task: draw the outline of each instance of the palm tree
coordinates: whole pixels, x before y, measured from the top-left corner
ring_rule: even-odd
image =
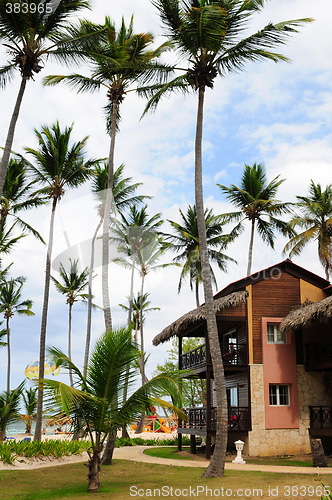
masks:
[[[22,157],[17,156],[16,158],[11,158],[8,167],[5,182],[3,189],[0,206],[0,232],[8,216],[15,219],[16,225],[20,226],[22,230],[30,232],[38,239],[44,243],[44,241],[38,232],[34,229],[20,217],[16,214],[21,211],[40,206],[46,202],[46,198],[38,196],[30,196],[32,188],[34,187],[35,181],[28,181],[28,162]]]
[[[32,301],[28,299],[28,300],[21,301],[21,292],[23,285],[26,280],[23,277],[7,280],[0,283],[0,313],[2,313],[6,321],[7,343],[8,362],[7,371],[7,393],[11,392],[10,391],[11,352],[10,347],[10,320],[15,314],[22,315],[31,316],[35,314],[31,311]]]
[[[161,239],[151,238],[145,246],[139,248],[137,255],[137,267],[141,276],[140,303],[139,314],[140,336],[140,349],[141,351],[140,362],[142,378],[142,384],[144,384],[147,379],[145,373],[144,352],[144,345],[143,324],[144,320],[143,315],[143,306],[145,277],[152,271],[154,272],[173,265],[177,266],[177,263],[165,263],[159,264],[158,262],[165,252],[167,247]]]
[[[6,429],[7,425],[16,421],[20,419],[20,400],[24,385],[24,381],[15,389],[10,391],[6,391],[0,394],[0,441],[4,441],[6,437]]]
[[[227,441],[227,401],[225,380],[216,321],[213,304],[213,294],[208,256],[204,211],[202,177],[202,141],[204,98],[206,88],[212,88],[217,75],[224,76],[233,71],[242,70],[247,61],[270,59],[275,62],[286,60],[284,56],[271,51],[272,48],[284,43],[290,35],[296,32],[296,27],[310,19],[283,22],[275,25],[270,23],[258,32],[241,39],[249,19],[263,8],[264,0],[153,0],[155,5],[165,26],[167,34],[180,54],[182,60],[187,57],[188,67],[172,80],[163,85],[142,89],[141,95],[152,96],[145,110],[155,108],[162,97],[176,90],[187,92],[192,90],[197,93],[198,101],[195,146],[195,201],[197,216],[204,294],[206,309],[207,328],[212,357],[212,366],[221,367],[214,371],[218,417],[215,449],[210,465],[204,473],[205,477],[222,476],[224,472],[224,463]]]
[[[21,416],[26,426],[25,434],[31,434],[32,426],[33,421],[36,415],[37,403],[37,388],[30,388],[23,391],[22,395],[25,406],[25,414]]]
[[[135,344],[138,345],[137,332],[138,334],[138,328],[140,328],[140,309],[142,306],[143,316],[143,323],[145,320],[145,313],[149,313],[148,312],[160,310],[160,307],[149,307],[151,303],[148,299],[150,293],[146,292],[141,300],[140,292],[138,293],[136,298],[133,298],[132,303],[132,316],[131,325],[127,325],[135,329],[134,340]],[[129,301],[129,307],[123,304],[119,304],[120,307],[129,313],[130,307],[130,297],[128,297]]]
[[[103,305],[106,331],[112,328],[109,294],[108,274],[109,258],[109,231],[111,202],[114,179],[114,158],[116,134],[120,113],[120,105],[128,92],[135,91],[135,85],[139,79],[150,77],[158,72],[163,74],[161,66],[155,63],[163,50],[168,48],[168,43],[154,50],[147,50],[153,45],[153,36],[148,33],[135,34],[133,30],[133,17],[128,27],[125,24],[124,18],[118,33],[110,18],[106,17],[104,25],[98,26],[87,21],[81,22],[81,29],[76,33],[79,37],[92,32],[100,31],[100,37],[95,43],[92,52],[89,48],[86,52],[93,71],[89,77],[77,74],[66,76],[58,76],[52,75],[45,78],[44,83],[53,85],[63,81],[80,91],[94,91],[104,87],[107,93],[108,103],[106,108],[107,126],[110,136],[110,146],[108,162],[108,182],[106,194],[103,227],[103,258],[102,271]]]
[[[154,404],[170,408],[182,415],[182,412],[169,403],[159,399],[159,394],[164,394],[165,390],[171,395],[175,404],[180,407],[180,395],[177,385],[166,375],[156,377],[135,392],[123,403],[122,393],[126,382],[126,367],[130,364],[130,383],[134,381],[137,376],[136,362],[139,355],[137,348],[132,342],[130,330],[124,328],[109,332],[101,337],[96,344],[89,362],[87,378],[83,376],[78,367],[74,365],[64,353],[54,348],[50,349],[51,354],[57,358],[57,365],[72,370],[75,375],[76,381],[74,388],[55,380],[43,380],[50,399],[50,407],[64,412],[78,424],[83,421],[92,444],[89,454],[88,492],[97,492],[99,488],[99,476],[101,461],[100,455],[103,445],[109,434],[114,434],[119,427],[129,425],[143,410]]]
[[[66,189],[78,187],[91,177],[91,168],[96,161],[85,161],[85,149],[87,138],[70,145],[71,139],[72,126],[61,130],[58,122],[51,127],[43,126],[40,132],[34,130],[39,143],[39,149],[26,148],[27,152],[32,155],[36,165],[30,165],[31,172],[35,180],[44,187],[40,188],[38,192],[42,196],[47,195],[52,201],[52,205],[46,263],[44,292],[40,339],[40,365],[39,380],[43,380],[44,374],[46,335],[50,282],[51,260],[53,243],[54,221],[56,208]],[[43,386],[39,383],[38,396],[38,404],[35,437],[36,441],[41,439]]]
[[[55,285],[58,292],[66,296],[69,311],[68,332],[68,357],[71,361],[71,340],[72,318],[72,308],[75,302],[81,300],[86,301],[88,298],[88,294],[84,293],[84,291],[88,285],[88,280],[89,270],[87,267],[80,273],[78,269],[78,260],[73,261],[69,258],[70,268],[68,273],[64,266],[60,263],[59,270],[61,281],[58,280],[51,275],[51,278]],[[73,387],[73,380],[71,371],[69,371],[70,382]]]
[[[107,190],[109,172],[107,162],[102,165],[97,165],[94,171],[92,186],[92,190],[100,204],[98,208],[100,219],[98,223],[91,242],[91,252],[89,272],[88,314],[87,321],[87,331],[83,374],[86,375],[90,346],[91,332],[92,306],[92,278],[94,270],[95,252],[95,242],[104,217],[104,210],[105,194]],[[121,212],[126,209],[138,204],[142,203],[144,199],[150,199],[150,196],[136,194],[137,189],[143,183],[132,183],[132,177],[123,177],[124,164],[122,164],[114,171],[113,186],[113,211],[117,211]]]
[[[107,190],[109,172],[107,162],[102,165],[97,165],[94,171],[92,190],[100,203],[98,210],[100,218],[91,242],[91,252],[89,278],[88,311],[86,343],[84,361],[84,377],[86,374],[90,346],[91,332],[92,302],[92,277],[94,269],[95,251],[95,242],[104,217],[105,201]],[[137,188],[143,183],[132,183],[132,178],[123,176],[124,165],[122,164],[114,171],[113,186],[113,211],[117,211],[121,212],[125,209],[141,203],[147,198],[150,199],[150,196],[136,194]]]
[[[13,79],[16,69],[21,73],[21,83],[9,127],[0,169],[0,197],[2,194],[9,160],[13,142],[16,124],[27,82],[34,79],[34,75],[41,71],[46,60],[51,56],[66,63],[78,61],[83,57],[79,52],[79,39],[72,37],[68,29],[70,16],[85,8],[89,5],[87,0],[62,0],[54,5],[52,0],[29,0],[27,9],[21,8],[19,3],[15,0],[6,0],[6,2],[0,2],[0,40],[7,51],[9,59],[5,65],[0,68],[0,87],[4,88]]]
[[[114,262],[131,269],[130,290],[129,298],[128,319],[127,323],[129,328],[132,326],[133,293],[134,287],[134,277],[138,253],[141,248],[148,244],[150,240],[156,237],[160,226],[163,222],[158,213],[149,218],[147,211],[147,204],[139,210],[136,205],[131,205],[128,216],[119,212],[120,219],[113,219],[112,230],[112,241],[118,244],[118,251],[126,256],[125,258],[115,258]],[[140,358],[140,367],[144,369],[144,353],[142,353],[142,358]],[[128,396],[125,388],[124,395],[124,399]],[[125,438],[126,430],[123,430],[123,434]],[[107,443],[107,450],[109,447],[109,443]]]
[[[169,220],[169,221],[175,233],[166,235],[166,240],[170,242],[169,249],[179,254],[172,260],[183,264],[178,287],[178,293],[181,289],[183,279],[188,275],[191,290],[195,287],[196,302],[197,308],[200,304],[199,295],[199,285],[202,281],[202,274],[198,233],[196,207],[189,206],[185,215],[180,209],[181,223]],[[225,272],[227,261],[235,262],[235,260],[220,251],[224,248],[230,240],[228,235],[223,234],[223,226],[226,222],[222,216],[215,216],[211,210],[205,209],[205,221],[207,241],[210,262],[216,263],[219,269]],[[215,286],[217,287],[217,281],[211,265],[210,266],[211,277]]]
[[[324,191],[320,184],[316,184],[311,180],[308,196],[297,196],[298,201],[297,206],[299,208],[300,214],[294,217],[290,223],[293,228],[299,227],[304,230],[302,232],[293,236],[284,248],[284,252],[289,254],[290,257],[300,254],[304,248],[310,241],[317,240],[318,244],[318,257],[325,271],[326,279],[329,280],[329,274],[332,268],[332,184],[327,185]]]
[[[151,240],[156,238],[159,232],[159,229],[163,222],[160,212],[150,217],[147,215],[147,204],[139,210],[136,205],[130,206],[129,215],[120,213],[120,219],[114,219],[112,227],[112,239],[118,246],[118,251],[126,255],[125,259],[118,258],[113,261],[131,269],[131,276],[129,300],[128,319],[128,327],[130,326],[132,318],[132,308],[134,284],[134,273],[136,265],[138,253],[144,246],[148,245]]]
[[[0,330],[0,347],[5,347],[7,344],[8,343],[2,340],[2,339],[6,337],[7,333],[5,329],[1,329],[3,330]]]
[[[243,229],[243,221],[247,219],[251,222],[251,233],[249,246],[248,259],[247,275],[251,274],[254,235],[256,226],[259,234],[264,241],[274,248],[275,235],[274,231],[276,230],[289,237],[295,234],[288,223],[278,218],[282,215],[290,213],[291,203],[283,203],[275,198],[278,188],[286,180],[278,178],[281,176],[275,177],[271,182],[267,183],[266,174],[263,164],[255,164],[251,167],[246,164],[241,180],[240,188],[232,184],[230,187],[219,184],[218,185],[231,203],[241,210],[239,211],[223,215],[229,221],[234,220],[239,221],[233,231],[233,235],[239,234]]]

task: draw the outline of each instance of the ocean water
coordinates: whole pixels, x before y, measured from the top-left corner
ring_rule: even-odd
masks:
[[[18,421],[7,426],[6,431],[6,435],[9,436],[13,434],[24,434],[25,432],[25,426],[24,422]],[[32,434],[34,431],[34,423],[32,426]]]

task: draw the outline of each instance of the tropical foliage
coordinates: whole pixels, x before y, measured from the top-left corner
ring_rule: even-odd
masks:
[[[27,82],[42,70],[44,64],[49,57],[53,57],[65,63],[78,61],[82,59],[82,51],[80,47],[80,38],[72,37],[69,30],[69,17],[84,8],[88,7],[88,0],[62,0],[55,4],[50,0],[29,0],[24,9],[16,0],[0,1],[0,40],[5,48],[9,58],[6,64],[0,68],[0,87],[4,87],[11,82],[17,69],[21,74],[21,84],[10,123],[0,169],[0,194],[2,194],[12,147],[16,125]]]
[[[15,422],[20,419],[20,400],[24,385],[23,381],[16,389],[0,393],[0,441],[4,441],[6,436],[6,429],[7,425]]]
[[[291,227],[295,229],[299,228],[301,232],[293,236],[284,248],[284,252],[289,254],[290,258],[294,255],[299,255],[305,247],[311,241],[317,241],[318,245],[318,257],[324,269],[327,281],[332,269],[332,184],[327,185],[324,191],[320,184],[316,184],[311,180],[308,196],[297,196],[298,201],[296,205],[299,212],[290,222]]]
[[[46,261],[44,293],[40,340],[40,354],[39,358],[40,368],[39,373],[41,380],[44,376],[44,370],[48,308],[50,283],[51,259],[52,255],[55,213],[57,205],[65,193],[66,189],[78,187],[88,180],[92,174],[92,168],[97,160],[85,160],[87,136],[82,140],[72,144],[71,135],[73,127],[66,127],[62,131],[58,122],[51,127],[43,126],[40,132],[35,129],[35,134],[38,141],[38,149],[26,148],[27,152],[32,156],[34,164],[29,164],[33,179],[42,187],[35,193],[43,196],[47,195],[52,202],[52,207]],[[38,393],[38,402],[35,438],[41,440],[43,386],[40,383]]]
[[[44,242],[39,233],[18,215],[19,212],[23,211],[43,205],[47,201],[44,197],[38,196],[31,196],[31,192],[35,185],[34,181],[29,180],[29,175],[28,168],[30,163],[22,157],[14,157],[10,159],[2,194],[0,208],[0,231],[2,231],[7,218],[14,218],[14,223],[24,232],[30,232],[40,241]]]
[[[16,314],[20,315],[33,316],[34,312],[31,311],[32,303],[31,299],[22,300],[21,291],[26,278],[20,277],[17,278],[13,278],[7,281],[0,282],[0,312],[6,320],[7,348],[8,357],[7,366],[7,395],[10,391],[11,357],[10,338],[10,319]]]
[[[91,252],[89,272],[88,299],[87,330],[85,351],[84,360],[84,375],[86,375],[90,347],[91,335],[92,311],[92,282],[95,264],[95,246],[98,233],[103,222],[109,174],[109,166],[105,163],[96,165],[94,171],[94,175],[92,179],[92,191],[99,202],[98,211],[100,218],[91,241]],[[112,194],[112,208],[111,212],[118,212],[123,214],[123,210],[139,205],[145,199],[151,197],[135,194],[141,183],[132,183],[132,178],[123,176],[124,165],[122,164],[114,171]]]
[[[28,389],[26,389],[22,392],[22,396],[24,403],[25,408],[24,409],[25,413],[21,417],[26,427],[26,433],[30,435],[32,428],[32,424],[36,416],[37,404],[37,388],[32,387]]]
[[[132,317],[131,322],[128,326],[134,330],[134,340],[136,345],[138,345],[138,341],[137,334],[140,327],[140,313],[141,307],[143,313],[142,318],[144,323],[145,318],[145,314],[149,312],[154,311],[160,310],[160,307],[150,307],[151,302],[148,300],[149,294],[147,291],[143,296],[141,301],[141,296],[139,292],[136,297],[133,298],[132,303]],[[129,306],[123,304],[119,304],[121,308],[129,313],[130,305],[130,296],[129,299]]]
[[[68,358],[71,359],[72,329],[72,310],[74,303],[80,300],[85,302],[88,298],[88,294],[84,293],[84,291],[88,285],[89,268],[86,268],[79,273],[78,264],[78,260],[73,261],[69,258],[69,270],[67,271],[62,263],[60,263],[59,272],[61,281],[51,276],[51,278],[58,292],[65,296],[68,307]],[[71,385],[73,384],[72,374],[70,369],[69,373]]]
[[[233,184],[229,187],[219,184],[218,185],[231,203],[237,207],[241,211],[225,214],[224,215],[225,220],[230,221],[234,220],[238,222],[231,233],[235,237],[243,231],[243,220],[249,220],[251,224],[251,233],[249,246],[248,259],[247,275],[251,274],[253,248],[254,235],[256,227],[261,238],[273,248],[277,230],[284,236],[293,236],[294,232],[288,222],[280,219],[280,216],[291,213],[291,204],[279,201],[275,198],[278,188],[285,180],[278,176],[268,183],[266,177],[266,173],[263,164],[254,164],[252,167],[246,164],[239,187]]]
[[[120,113],[120,105],[128,92],[135,91],[138,81],[149,79],[158,74],[163,74],[161,66],[155,63],[168,44],[164,44],[156,49],[150,50],[154,40],[150,33],[135,34],[133,27],[133,18],[127,27],[123,18],[119,31],[107,16],[104,25],[95,25],[87,21],[82,21],[76,35],[79,39],[91,34],[100,33],[91,51],[91,47],[87,47],[85,52],[88,57],[92,72],[90,76],[75,74],[67,76],[50,76],[45,79],[45,83],[53,85],[63,81],[80,91],[94,91],[103,88],[107,91],[108,104],[106,108],[106,114],[107,128],[111,137],[108,161],[108,181],[105,202],[105,209],[103,223],[103,252],[102,275],[103,301],[105,327],[108,331],[112,326],[109,292],[109,279],[108,275],[109,255],[108,243],[111,205],[114,180],[114,159],[116,134]]]
[[[181,289],[183,280],[188,276],[191,291],[195,286],[196,306],[200,306],[199,293],[199,286],[202,282],[202,273],[198,232],[196,208],[189,205],[185,214],[180,208],[181,219],[180,223],[169,220],[173,230],[173,234],[165,235],[170,244],[168,248],[179,254],[172,260],[183,264],[178,287],[178,293]],[[217,288],[217,280],[211,264],[216,264],[221,271],[225,272],[226,268],[227,262],[236,262],[232,258],[224,254],[221,250],[225,248],[230,239],[229,235],[223,234],[223,227],[226,222],[223,216],[215,216],[212,210],[205,209],[205,219],[207,243],[209,255],[211,279]]]
[[[81,426],[83,421],[87,433],[92,444],[89,454],[88,492],[96,492],[99,488],[99,475],[101,463],[101,453],[103,445],[109,434],[113,432],[118,428],[127,425],[145,409],[154,404],[165,406],[175,410],[172,404],[162,401],[158,396],[166,390],[172,396],[175,403],[180,407],[180,394],[177,386],[167,375],[156,377],[135,391],[124,402],[122,394],[127,382],[127,367],[130,366],[129,377],[130,388],[138,375],[136,365],[139,353],[131,338],[131,331],[127,329],[119,329],[105,334],[96,343],[89,362],[87,377],[84,377],[78,367],[73,364],[65,354],[55,348],[50,349],[50,353],[56,357],[58,365],[72,370],[75,376],[75,387],[71,387],[55,380],[44,380],[44,385],[50,399],[49,403],[52,408],[56,407],[74,420],[77,426]]]

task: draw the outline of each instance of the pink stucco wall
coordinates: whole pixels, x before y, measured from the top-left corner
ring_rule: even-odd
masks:
[[[265,411],[265,425],[266,429],[299,428],[298,394],[297,387],[296,360],[295,340],[294,336],[287,332],[287,344],[267,344],[267,323],[280,323],[283,318],[262,318],[262,336],[263,358],[264,391]],[[269,406],[269,384],[285,384],[289,385],[290,399],[290,406]]]

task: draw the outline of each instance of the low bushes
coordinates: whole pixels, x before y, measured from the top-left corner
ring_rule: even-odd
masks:
[[[82,453],[88,449],[92,444],[88,441],[72,441],[50,440],[44,441],[33,441],[29,442],[21,441],[10,441],[0,442],[0,460],[5,463],[12,464],[16,459],[23,458],[39,458],[50,457],[59,458],[63,456],[68,456]],[[141,445],[148,446],[173,446],[177,445],[177,437],[166,439],[145,439],[138,437],[136,438],[117,438],[115,446],[117,447]],[[182,441],[183,445],[190,444],[189,438],[183,436]]]
[[[59,458],[63,456],[67,456],[79,454],[87,450],[92,444],[88,441],[70,441],[49,440],[45,441],[34,441],[30,442],[18,441],[10,441],[0,442],[0,460],[5,463],[12,464],[14,460],[20,457],[29,458],[37,458],[50,457]]]
[[[115,447],[132,446],[138,445],[151,446],[169,446],[169,445],[173,446],[177,445],[177,436],[169,439],[144,439],[139,437],[135,438],[124,438],[116,438],[116,442]],[[190,439],[183,435],[182,440],[182,445],[190,445]]]

